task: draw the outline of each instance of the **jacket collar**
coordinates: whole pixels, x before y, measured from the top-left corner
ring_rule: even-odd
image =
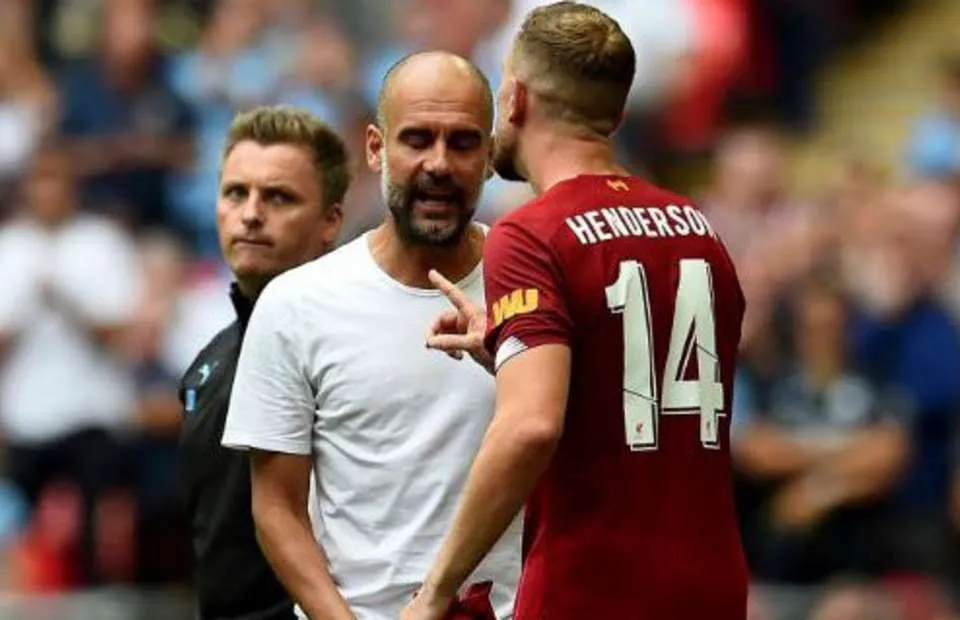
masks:
[[[230,284],[230,298],[236,313],[238,322],[243,329],[248,323],[253,310],[254,302],[241,293],[236,282]]]

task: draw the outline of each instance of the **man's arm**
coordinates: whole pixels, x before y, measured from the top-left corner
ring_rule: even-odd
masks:
[[[760,420],[752,420],[743,430],[733,448],[738,467],[745,473],[760,480],[782,479],[806,473],[819,461],[824,454],[823,448],[797,441],[790,434],[767,422]]]
[[[895,421],[881,421],[866,429],[857,432],[842,449],[829,456],[823,463],[814,469],[813,475],[831,481],[836,490],[835,505],[841,505],[863,500],[882,494],[895,483],[909,455],[909,444],[905,429]]]
[[[425,582],[421,594],[426,600],[451,601],[462,584],[504,533],[521,508],[551,459],[562,433],[570,372],[571,351],[566,345],[548,344],[531,349],[512,357],[497,373],[497,401],[495,414],[469,475],[463,497],[453,525]]]
[[[48,305],[56,311],[67,321],[84,333],[96,345],[113,352],[118,352],[123,350],[130,332],[130,320],[124,321],[91,317],[73,301],[56,288],[55,284],[49,282],[44,290],[45,299]]]
[[[407,617],[432,618],[455,596],[457,590],[507,529],[548,465],[562,434],[568,394],[571,363],[571,321],[559,283],[561,279],[553,250],[536,234],[520,224],[501,221],[489,232],[484,252],[485,289],[488,317],[477,322],[488,327],[486,338],[488,357],[494,357],[497,396],[494,417],[472,467],[458,512],[415,605],[422,607]],[[444,290],[461,313],[466,305]],[[469,336],[475,339],[477,329],[466,329]]]
[[[354,618],[331,578],[319,543],[313,537],[308,516],[310,464],[313,459],[312,431],[317,404],[309,370],[311,354],[305,343],[301,320],[296,311],[301,290],[299,282],[288,282],[282,274],[266,287],[256,303],[244,336],[232,390],[222,443],[225,447],[251,451],[252,512],[263,552],[293,599],[315,620],[345,620]]]
[[[327,562],[313,535],[308,509],[311,458],[307,456],[293,455],[254,450],[251,455],[252,495],[252,509],[259,543],[278,578],[308,616],[313,619],[348,620],[354,617],[338,590],[327,568]]]
[[[51,277],[41,284],[41,293],[45,304],[79,329],[95,344],[115,354],[124,354],[139,300],[142,294],[144,282],[138,250],[125,231],[113,224],[103,220],[88,223],[84,236],[85,242],[93,249],[86,251],[79,246],[73,246],[74,254],[70,260],[59,263]],[[98,274],[95,285],[90,286],[89,273]]]
[[[890,489],[907,458],[908,444],[905,432],[901,426],[891,421],[881,421],[870,428],[860,431],[852,438],[828,453],[806,473],[797,477],[781,488],[773,500],[771,508],[774,521],[784,528],[801,529],[812,527],[830,513],[838,508],[881,496]]]

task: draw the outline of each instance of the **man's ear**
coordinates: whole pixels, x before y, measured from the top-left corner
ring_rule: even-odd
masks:
[[[514,77],[511,81],[511,89],[507,104],[507,118],[511,124],[519,126],[523,124],[528,114],[529,98],[529,91],[527,85]]]
[[[369,124],[366,129],[365,144],[366,158],[369,169],[376,173],[380,173],[382,168],[383,162],[382,160],[385,140],[384,133],[381,128],[374,124]]]
[[[322,239],[326,248],[332,248],[341,230],[344,218],[342,206],[339,202],[326,207],[323,212],[322,219],[321,233]]]

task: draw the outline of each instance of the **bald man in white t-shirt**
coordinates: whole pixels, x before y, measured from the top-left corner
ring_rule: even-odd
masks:
[[[262,547],[277,574],[308,618],[394,620],[416,591],[449,524],[470,465],[491,419],[494,400],[494,379],[480,367],[425,349],[425,330],[448,303],[426,276],[431,268],[439,270],[475,299],[483,300],[481,256],[485,230],[471,221],[489,166],[493,103],[489,83],[466,59],[434,51],[409,57],[394,67],[384,81],[376,124],[367,129],[366,152],[369,167],[380,175],[389,212],[382,225],[323,258],[278,276],[262,293],[245,334],[224,435],[224,446],[252,450],[253,513]],[[520,523],[519,518],[468,582],[492,581],[491,602],[498,618],[510,618],[520,566]],[[315,475],[315,539],[307,509],[311,470]]]

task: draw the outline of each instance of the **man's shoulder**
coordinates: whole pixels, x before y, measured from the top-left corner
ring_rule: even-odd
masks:
[[[329,252],[288,272],[295,278],[322,280],[323,283],[340,283],[344,281],[353,279],[363,272],[364,252],[366,248],[367,239],[365,235],[360,235]],[[322,284],[319,280],[316,284]]]
[[[340,291],[351,282],[357,280],[365,272],[362,252],[365,240],[362,236],[318,258],[288,270],[272,279],[260,296],[256,305],[283,306],[301,306],[305,304],[315,306],[317,302],[329,297],[328,291]]]
[[[554,208],[555,201],[546,199],[541,195],[531,199],[501,217],[492,225],[487,233],[488,238],[503,235],[507,231],[514,234],[529,235],[537,238],[548,239],[562,220],[560,212]]]
[[[184,372],[180,380],[181,384],[204,364],[221,357],[234,348],[238,349],[241,337],[241,330],[238,322],[234,321],[223,328],[208,341],[200,350]]]

